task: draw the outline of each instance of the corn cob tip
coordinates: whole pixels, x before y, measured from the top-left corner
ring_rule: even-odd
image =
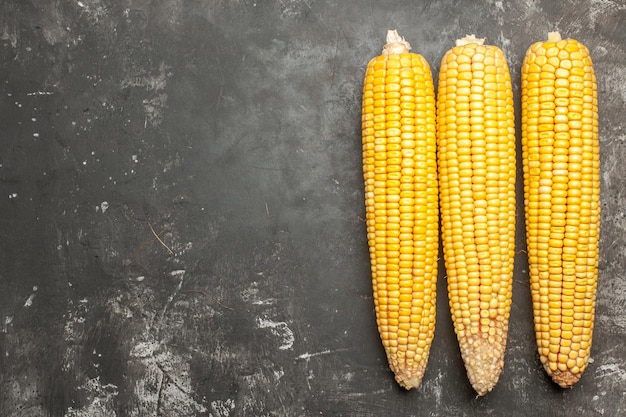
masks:
[[[473,33],[455,41],[455,45],[458,46],[464,46],[470,44],[472,44],[483,45],[486,38],[477,38]]]
[[[468,378],[473,388],[479,396],[484,396],[494,388],[502,371],[504,364],[504,352],[494,348],[494,343],[488,339],[477,335],[469,338],[466,346],[461,346],[461,350],[464,354],[463,357],[465,364]]]
[[[402,37],[398,34],[397,30],[388,30],[386,39],[386,43],[383,48],[382,54],[385,55],[399,54],[408,53],[411,48],[410,44]]]
[[[405,373],[401,373],[395,374],[395,379],[398,384],[405,389],[408,390],[415,388],[416,390],[420,386],[423,376],[423,371],[411,374]]]
[[[420,386],[426,369],[429,353],[425,351],[421,361],[414,361],[394,359],[389,362],[389,366],[393,373],[396,381],[401,387],[407,390],[416,389]]]
[[[557,371],[551,373],[552,380],[556,383],[562,388],[572,388],[580,379],[581,375],[572,373],[570,370],[562,371],[557,370]]]

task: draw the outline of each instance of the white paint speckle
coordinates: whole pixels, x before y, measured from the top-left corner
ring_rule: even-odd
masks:
[[[27,96],[31,96],[46,95],[50,95],[54,94],[52,92],[44,91],[37,91],[33,92],[27,93]],[[35,121],[34,119],[33,121]]]
[[[608,54],[608,50],[604,47],[600,45],[594,49],[593,54],[592,54],[594,58],[597,58],[602,57]]]
[[[109,203],[107,201],[103,201],[100,205],[100,208],[103,214],[107,211],[109,207]]]
[[[230,417],[232,412],[235,408],[235,402],[231,398],[226,400],[216,400],[211,402],[211,409],[213,413],[210,415],[217,417]]]
[[[159,346],[156,342],[147,341],[145,342],[141,342],[134,346],[131,350],[130,355],[137,358],[145,358],[152,357]]]
[[[17,198],[18,194],[14,192],[14,193],[9,194],[8,197],[10,199],[12,199]]]
[[[272,305],[276,303],[276,299],[272,298],[267,298],[269,299],[257,300],[253,301],[252,304],[255,305]]]
[[[127,78],[122,81],[122,88],[126,88],[135,87],[144,88],[152,94],[143,100],[145,116],[144,123],[146,129],[149,123],[153,126],[157,126],[161,123],[163,112],[167,105],[168,96],[164,91],[167,85],[167,80],[171,73],[168,66],[163,62],[159,65],[158,74],[153,71],[147,71],[143,74],[139,74]]]
[[[315,377],[315,375],[312,369],[308,369],[307,371],[306,380],[309,391],[313,388],[311,386],[311,382]]]
[[[89,394],[88,397],[91,398],[91,402],[77,409],[69,407],[63,417],[103,416],[116,416],[115,399],[119,394],[118,386],[111,384],[102,384],[99,376],[95,378],[86,380],[86,382],[78,388]]]
[[[35,294],[31,294],[27,300],[25,301],[24,306],[25,307],[31,307],[33,303],[34,297],[35,299]]]
[[[136,417],[146,415],[157,415],[160,410],[159,405],[163,406],[163,398],[167,398],[167,405],[175,411],[172,415],[196,415],[207,412],[207,408],[193,398],[190,378],[189,365],[182,357],[172,354],[165,345],[156,342],[144,334],[145,340],[137,343],[131,350],[131,356],[135,356],[146,369],[148,375],[134,385],[134,395],[141,400],[143,407],[140,414],[132,411],[129,415]],[[170,382],[165,383],[166,377]]]
[[[597,377],[602,379],[606,378],[610,376],[615,382],[619,381],[621,385],[621,383],[626,383],[626,365],[623,363],[621,363],[616,360],[615,362],[603,364],[596,369],[596,373]]]
[[[261,317],[257,317],[257,324],[258,328],[265,329],[270,329],[271,333],[278,338],[280,344],[278,348],[280,350],[285,350],[292,349],[295,339],[293,331],[291,330],[285,322],[279,322],[273,321],[267,318]]]
[[[136,155],[132,155],[131,158],[132,162],[137,163],[138,163],[138,156]]]
[[[136,276],[136,281],[140,282],[144,281],[145,277],[146,276],[138,276],[137,278]]]
[[[8,333],[8,329],[11,325],[13,321],[13,316],[5,316],[3,328],[3,333]]]
[[[277,300],[274,298],[262,298],[258,296],[259,291],[258,286],[258,282],[254,281],[256,282],[252,282],[250,287],[244,289],[241,293],[241,297],[245,302],[249,302],[254,305],[261,305],[261,306],[265,305],[269,306],[275,304]],[[257,274],[262,276],[262,272]]]

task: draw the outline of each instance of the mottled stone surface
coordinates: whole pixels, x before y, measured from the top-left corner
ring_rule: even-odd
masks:
[[[626,413],[626,253],[623,242],[626,231],[626,175],[619,164],[626,159],[624,120],[626,93],[626,7],[618,0],[529,1],[413,1],[205,0],[5,0],[0,5],[0,416],[6,416],[434,416],[615,416]],[[362,78],[367,61],[380,52],[387,28],[397,28],[430,63],[436,76],[442,54],[460,37],[471,32],[501,47],[508,56],[519,106],[519,74],[525,48],[555,29],[588,45],[596,66],[599,87],[602,176],[602,234],[597,317],[591,364],[577,387],[563,391],[546,377],[535,351],[521,210],[508,350],[501,380],[493,391],[479,400],[469,386],[449,317],[443,267],[439,284],[437,330],[426,375],[418,391],[405,392],[392,380],[375,327],[365,232],[360,149],[360,99]],[[519,208],[521,204],[521,163],[518,169]]]

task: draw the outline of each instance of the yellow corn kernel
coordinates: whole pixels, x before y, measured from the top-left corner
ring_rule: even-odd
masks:
[[[526,229],[532,298],[538,351],[545,370],[560,387],[570,387],[578,381],[588,364],[594,320],[598,267],[598,250],[600,207],[600,177],[596,81],[589,52],[585,46],[573,39],[561,39],[559,32],[550,32],[547,41],[535,43],[527,50],[522,67],[522,140]],[[539,77],[544,88],[554,93],[542,95],[528,86]],[[551,331],[545,332],[539,323],[546,323]],[[540,112],[542,117],[533,117]]]
[[[452,319],[469,380],[477,393],[482,396],[493,389],[503,369],[512,294],[512,278],[514,257],[516,156],[513,95],[509,69],[503,52],[497,47],[483,44],[483,40],[471,35],[459,40],[443,57],[440,68],[437,103],[437,138],[443,251],[447,275],[449,301]]]
[[[434,333],[438,251],[438,185],[437,181],[434,85],[429,65],[421,55],[409,53],[410,45],[394,31],[389,31],[383,53],[369,62],[365,75],[362,104],[362,141],[366,218],[377,324],[390,367],[398,383],[406,389],[416,388],[420,385],[427,363]]]

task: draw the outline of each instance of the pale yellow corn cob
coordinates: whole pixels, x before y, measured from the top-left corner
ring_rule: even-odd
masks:
[[[457,41],[457,45],[444,55],[440,69],[437,102],[437,133],[441,220],[444,258],[447,276],[449,303],[455,330],[469,380],[478,395],[484,395],[493,389],[503,369],[512,294],[512,280],[514,259],[516,159],[513,94],[508,66],[503,52],[497,47],[483,44],[483,40],[471,35]]]

